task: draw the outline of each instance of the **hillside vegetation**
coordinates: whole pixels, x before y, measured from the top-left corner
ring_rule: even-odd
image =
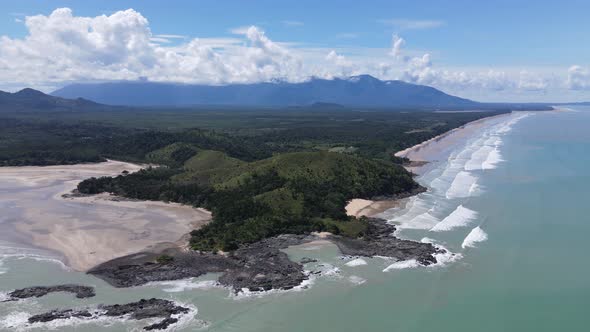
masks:
[[[192,233],[191,246],[199,250],[232,250],[242,243],[254,242],[263,238],[284,233],[298,233],[327,230],[355,237],[362,235],[364,227],[363,221],[347,217],[344,210],[347,201],[355,197],[371,197],[377,195],[395,195],[410,191],[418,187],[409,174],[400,166],[338,153],[324,152],[307,152],[287,153],[249,163],[237,160],[219,152],[204,150],[198,152],[180,168],[150,168],[134,174],[85,180],[77,187],[81,193],[92,194],[106,191],[122,196],[142,199],[172,201],[204,207],[213,212],[213,222],[203,228]]]
[[[223,109],[201,110],[139,110],[88,112],[59,112],[27,110],[0,113],[0,165],[44,165],[102,161],[106,158],[159,165],[132,174],[86,180],[79,184],[78,191],[88,194],[107,192],[130,198],[178,202],[208,209],[213,212],[213,222],[192,233],[191,246],[199,250],[233,250],[241,244],[284,233],[302,233],[325,230],[353,237],[362,236],[367,226],[365,220],[346,217],[344,206],[349,199],[404,195],[420,188],[400,165],[404,160],[392,156],[395,152],[477,119],[497,113],[489,112],[445,113],[434,112],[339,109],[245,110]]]

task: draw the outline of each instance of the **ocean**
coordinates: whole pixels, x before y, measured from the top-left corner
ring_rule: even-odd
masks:
[[[330,244],[306,245],[286,250],[295,259],[313,257],[319,261],[306,265],[306,269],[323,272],[298,289],[257,294],[247,293],[232,296],[227,289],[215,287],[214,274],[197,279],[158,283],[127,289],[115,289],[98,279],[66,268],[48,253],[21,249],[9,243],[0,243],[0,299],[11,289],[36,285],[76,283],[96,286],[97,297],[80,300],[66,294],[56,294],[37,299],[0,303],[0,330],[118,331],[139,330],[147,323],[113,319],[90,322],[78,320],[32,325],[25,323],[29,315],[60,307],[82,307],[105,303],[126,303],[142,298],[156,297],[171,299],[193,310],[169,330],[188,331],[405,331],[520,331],[579,331],[587,328],[587,311],[590,295],[590,259],[585,247],[590,229],[590,153],[590,108],[577,107],[563,112],[519,112],[489,120],[477,132],[460,142],[441,150],[418,179],[429,191],[409,199],[405,208],[386,211],[381,216],[398,226],[397,236],[434,243],[454,253],[439,256],[440,264],[424,267],[412,261],[394,262],[385,258],[342,257],[335,246]],[[5,198],[0,204],[1,211],[8,211],[13,202]],[[0,228],[11,217],[10,213],[1,213]],[[0,183],[0,188],[5,191],[19,184]]]

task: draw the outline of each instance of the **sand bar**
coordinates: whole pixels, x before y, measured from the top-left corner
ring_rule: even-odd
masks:
[[[80,180],[94,176],[111,176],[119,174],[124,170],[131,172],[139,170],[143,166],[115,161],[109,161],[104,163],[61,166],[29,167],[0,167],[0,203],[6,203],[2,212],[8,216],[0,225],[0,239],[4,242],[17,242],[19,246],[29,245],[36,248],[42,248],[57,254],[67,265],[76,270],[85,271],[94,266],[117,257],[148,249],[160,249],[181,244],[181,239],[186,239],[186,234],[208,222],[211,217],[209,211],[171,203],[122,200],[118,198],[105,194],[88,197],[64,198],[62,194],[72,191]]]

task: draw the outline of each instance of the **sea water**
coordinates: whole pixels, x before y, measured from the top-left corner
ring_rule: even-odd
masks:
[[[445,247],[452,254],[438,255],[439,264],[425,268],[415,261],[396,262],[383,257],[363,258],[341,256],[334,245],[322,243],[310,244],[286,250],[295,261],[308,256],[319,261],[305,266],[308,271],[322,271],[297,289],[282,292],[230,294],[229,290],[216,286],[213,275],[193,279],[158,283],[126,289],[115,289],[98,279],[66,268],[38,252],[19,255],[18,248],[6,249],[0,261],[0,301],[5,292],[18,287],[72,282],[96,286],[96,298],[80,300],[66,294],[55,294],[43,298],[10,303],[0,303],[0,330],[118,331],[139,330],[147,323],[121,320],[103,320],[91,323],[76,320],[29,327],[25,322],[28,315],[60,307],[80,307],[106,303],[124,303],[150,297],[170,299],[190,307],[192,312],[170,330],[187,331],[406,331],[582,331],[587,329],[587,314],[590,295],[590,263],[586,240],[590,231],[590,129],[590,109],[579,107],[567,112],[516,113],[488,121],[481,130],[461,143],[448,148],[446,154],[437,156],[418,179],[429,191],[409,199],[405,209],[386,212],[381,215],[399,227],[396,235]],[[12,202],[0,202],[3,209]]]

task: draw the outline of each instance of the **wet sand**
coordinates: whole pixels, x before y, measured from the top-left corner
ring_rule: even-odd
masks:
[[[121,199],[105,194],[86,197],[62,197],[62,194],[70,192],[74,189],[79,181],[92,176],[111,176],[119,174],[124,170],[131,172],[139,170],[143,166],[117,161],[109,161],[104,163],[61,166],[31,167],[0,167],[0,203],[4,202],[3,214],[7,216],[0,224],[1,230],[0,241],[44,249],[57,254],[67,265],[76,270],[85,271],[103,262],[122,256],[146,250],[156,251],[173,246],[186,245],[187,233],[207,223],[212,218],[208,211],[178,204],[159,202],[133,201]]]

